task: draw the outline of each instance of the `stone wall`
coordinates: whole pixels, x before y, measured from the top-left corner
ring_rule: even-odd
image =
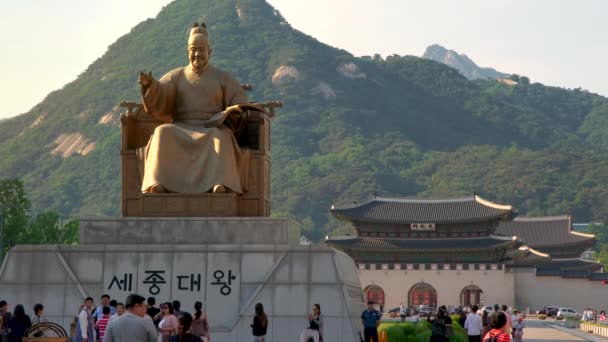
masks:
[[[602,285],[601,281],[592,281],[585,279],[540,276],[536,276],[536,272],[534,268],[523,268],[514,270],[516,305],[524,310],[528,307],[531,312],[535,312],[546,305],[552,305],[571,308],[580,313],[587,307],[602,309],[608,309],[608,286]]]
[[[371,285],[377,285],[385,291],[385,302],[384,309],[389,310],[398,306],[403,302],[406,306],[408,302],[408,292],[416,283],[427,283],[433,286],[437,293],[438,305],[460,305],[460,293],[466,286],[475,285],[484,290],[481,299],[484,305],[503,304],[511,305],[515,302],[514,293],[514,281],[513,274],[509,271],[495,269],[485,270],[417,270],[410,269],[406,270],[371,270],[359,269],[359,275],[362,290]]]
[[[210,319],[213,341],[228,342],[251,341],[251,327],[255,303],[262,302],[270,320],[267,341],[296,341],[307,324],[306,317],[313,304],[320,303],[324,317],[326,341],[355,341],[360,324],[358,317],[364,308],[363,300],[354,263],[347,255],[323,246],[271,245],[206,245],[146,244],[142,245],[74,245],[70,246],[40,245],[21,245],[11,249],[0,270],[0,295],[13,305],[23,304],[29,313],[35,303],[43,303],[48,320],[62,324],[67,330],[84,298],[91,295],[98,302],[101,295],[107,293],[122,303],[130,292],[135,292],[145,296],[156,296],[157,302],[177,299],[182,302],[183,310],[192,312],[194,301],[202,301]]]

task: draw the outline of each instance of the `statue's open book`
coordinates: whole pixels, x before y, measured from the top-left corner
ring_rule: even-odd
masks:
[[[248,103],[246,104],[238,104],[228,107],[223,111],[215,114],[209,119],[204,123],[205,127],[218,127],[222,125],[226,119],[230,114],[238,114],[244,111],[256,111],[266,113],[266,111],[261,104],[257,103]]]

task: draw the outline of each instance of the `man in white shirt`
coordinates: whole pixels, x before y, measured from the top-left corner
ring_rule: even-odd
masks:
[[[91,311],[94,306],[93,298],[87,297],[84,302],[83,308],[79,314],[78,319],[78,323],[76,327],[76,331],[75,335],[73,339],[74,342],[91,342],[95,341],[93,315],[92,317]]]
[[[478,310],[478,306],[474,305],[472,308],[472,312],[468,314],[465,321],[464,328],[467,332],[469,342],[481,342],[481,334],[483,329],[483,325],[481,317],[476,313]]]
[[[103,342],[157,342],[157,332],[151,319],[146,317],[146,312],[147,306],[144,297],[134,294],[130,294],[126,300],[126,313],[114,320],[110,322],[106,330]]]

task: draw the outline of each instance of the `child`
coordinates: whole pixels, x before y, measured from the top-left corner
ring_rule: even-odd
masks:
[[[103,341],[106,329],[109,322],[111,316],[110,315],[111,311],[110,307],[103,307],[102,312],[102,317],[96,322],[95,326],[96,328],[99,332],[99,341]]]
[[[514,333],[514,342],[522,342],[523,340],[523,330],[525,326],[525,324],[523,320],[523,317],[519,316],[516,321],[513,325]]]

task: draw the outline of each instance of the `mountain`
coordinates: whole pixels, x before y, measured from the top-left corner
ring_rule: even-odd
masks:
[[[0,123],[0,177],[21,177],[36,210],[56,210],[66,215],[119,215],[120,191],[120,151],[119,100],[138,100],[137,75],[140,70],[151,70],[156,77],[187,63],[186,42],[191,23],[204,20],[208,26],[213,49],[211,63],[234,74],[241,82],[253,84],[252,98],[258,101],[282,100],[284,106],[272,123],[272,214],[290,216],[301,222],[306,236],[317,241],[330,232],[344,232],[350,228],[328,215],[331,204],[361,199],[376,193],[388,196],[457,196],[475,192],[496,202],[512,204],[529,215],[573,213],[578,222],[608,219],[608,99],[591,93],[526,83],[510,84],[484,79],[469,81],[456,70],[431,60],[411,56],[355,57],[349,52],[326,45],[290,26],[279,12],[262,0],[177,0],[163,8],[157,17],[141,22],[114,43],[75,80],[50,94],[27,113]]]
[[[457,70],[469,80],[484,79],[496,79],[508,76],[507,74],[497,71],[492,68],[483,68],[476,65],[469,57],[464,54],[459,54],[455,51],[449,50],[439,45],[435,44],[426,48],[426,49],[422,57],[428,59],[447,65]]]

